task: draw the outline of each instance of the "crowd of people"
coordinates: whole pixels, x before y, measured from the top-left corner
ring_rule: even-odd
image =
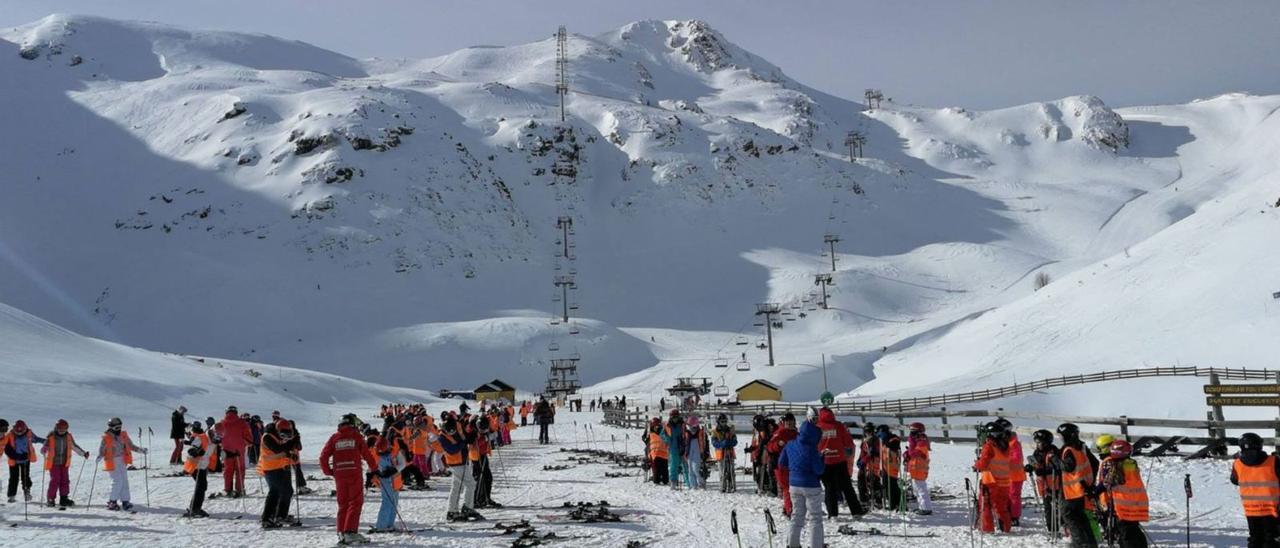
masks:
[[[930,443],[924,423],[910,423],[905,444],[890,425],[862,424],[858,440],[828,407],[810,409],[802,423],[790,412],[776,419],[758,415],[752,418],[752,428],[744,448],[757,493],[781,499],[782,513],[791,519],[788,546],[799,547],[806,524],[810,530],[810,547],[824,546],[823,517],[837,517],[842,502],[851,516],[860,516],[874,509],[930,516],[934,511],[929,489]],[[1015,428],[1004,417],[979,428],[979,442],[973,467],[976,482],[966,481],[974,529],[983,534],[1008,533],[1021,525],[1023,488],[1029,478],[1043,507],[1044,525],[1051,535],[1069,537],[1072,546],[1098,546],[1101,541],[1124,548],[1145,548],[1150,543],[1142,524],[1150,519],[1148,494],[1130,442],[1107,435],[1097,437],[1092,448],[1081,440],[1078,426],[1067,422],[1056,429],[1034,431],[1034,452],[1025,456]],[[708,433],[698,419],[672,408],[665,419],[651,418],[643,436],[646,477],[657,485],[691,489],[704,489],[712,467],[717,467],[721,492],[735,492],[735,466],[739,436],[728,415],[718,414]],[[1262,438],[1249,432],[1240,438],[1240,452],[1234,463],[1231,482],[1238,485],[1249,528],[1249,546],[1280,546],[1277,527],[1280,504],[1280,460],[1262,450]],[[908,500],[914,498],[915,510],[908,509]]]

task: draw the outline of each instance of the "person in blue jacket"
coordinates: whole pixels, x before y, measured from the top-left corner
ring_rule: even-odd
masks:
[[[777,466],[788,471],[793,509],[788,546],[797,548],[801,546],[800,542],[806,518],[811,527],[811,548],[822,548],[824,544],[823,515],[823,491],[819,480],[825,469],[824,459],[817,449],[821,436],[821,431],[812,421],[805,421],[800,428],[796,442],[789,443],[784,447]]]
[[[668,476],[672,489],[679,489],[679,479],[683,466],[687,450],[684,433],[684,421],[678,409],[672,409],[668,422],[661,435],[668,448],[668,462],[669,472]]]

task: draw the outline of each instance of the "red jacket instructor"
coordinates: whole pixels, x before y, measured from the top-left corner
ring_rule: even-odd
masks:
[[[358,535],[360,515],[363,503],[363,468],[360,462],[365,461],[371,469],[377,469],[377,464],[356,427],[360,420],[353,414],[343,416],[336,433],[331,436],[320,453],[319,464],[323,473],[334,478],[336,486],[336,495],[338,506],[336,529],[342,537]]]

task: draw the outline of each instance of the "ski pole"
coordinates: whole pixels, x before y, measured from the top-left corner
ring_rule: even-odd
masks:
[[[150,492],[149,487],[149,455],[151,447],[152,436],[148,435],[147,450],[144,454],[144,488],[146,505],[150,508],[149,495]],[[152,430],[148,426],[148,434]]]
[[[966,477],[964,480],[965,486],[966,497],[969,509],[968,523],[971,548],[973,547],[975,543],[973,526],[975,509],[974,504],[974,500],[972,492],[972,487],[970,479]]]
[[[73,487],[72,491],[71,496],[74,497],[78,491],[78,485],[82,478],[83,470],[88,460],[87,456],[82,461],[82,462],[77,475],[77,479]],[[96,465],[95,470],[96,472]]]
[[[96,485],[97,467],[95,466],[92,474],[91,481],[91,487],[88,500],[84,507],[86,510],[91,508],[92,499]],[[88,458],[83,459],[87,462]]]
[[[736,510],[731,510],[731,529],[737,541],[738,548],[742,548],[742,545],[736,515]]]
[[[1190,508],[1190,501],[1193,496],[1192,484],[1191,483],[1190,474],[1185,474],[1184,479],[1184,485],[1186,509],[1186,546],[1190,548],[1191,515]]]
[[[776,528],[774,520],[770,511],[767,507],[764,511],[768,534],[768,540],[770,548],[773,548],[773,539],[776,534]]]

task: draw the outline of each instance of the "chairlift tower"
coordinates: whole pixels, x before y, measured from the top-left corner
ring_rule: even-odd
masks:
[[[843,144],[849,148],[849,161],[854,162],[855,158],[862,157],[863,147],[866,141],[866,137],[858,131],[849,131]]]
[[[576,393],[581,387],[577,374],[578,357],[561,358],[551,359],[548,379],[544,392],[555,398]]]
[[[824,243],[828,246],[830,251],[831,269],[832,273],[836,271],[836,260],[835,244],[841,241],[840,237],[836,234],[832,233],[826,233],[823,238]]]
[[[868,88],[864,90],[864,95],[866,106],[870,109],[879,108],[884,96],[881,90],[872,88]]]
[[[824,310],[828,308],[828,294],[827,289],[829,285],[834,285],[833,276],[829,273],[819,273],[814,275],[815,285],[821,286],[821,306]]]
[[[567,61],[567,34],[566,27],[562,25],[558,29],[557,36],[557,59],[556,63],[557,79],[556,91],[559,99],[560,109],[560,119],[563,123],[566,119],[565,110],[565,98],[568,92]]]
[[[782,311],[782,306],[778,303],[761,303],[756,305],[756,316],[764,316],[765,322],[768,351],[768,366],[775,366],[774,351],[774,346],[772,336],[772,331],[774,324],[774,317]]]
[[[570,255],[570,230],[574,224],[571,216],[559,216],[556,223],[556,227],[561,230],[562,234],[561,240],[563,247],[563,257],[567,259]]]
[[[568,275],[558,275],[554,277],[554,285],[562,291],[562,298],[561,302],[562,308],[562,322],[569,323],[569,312],[570,308],[568,291],[571,289],[576,289],[575,277]]]

